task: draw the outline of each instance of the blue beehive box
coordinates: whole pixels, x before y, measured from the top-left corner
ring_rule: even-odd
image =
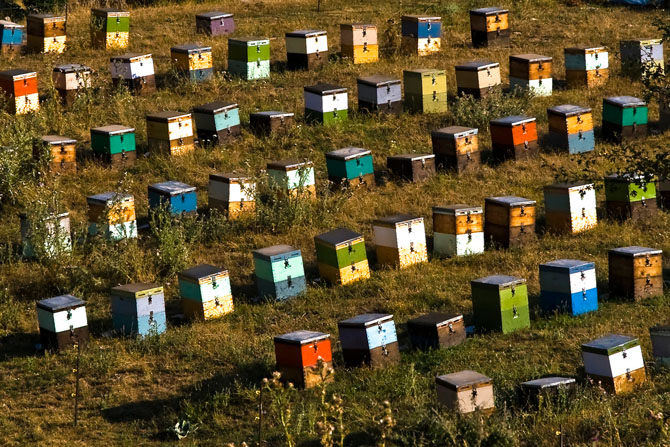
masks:
[[[185,213],[195,213],[197,209],[196,187],[192,186],[176,181],[168,181],[149,185],[148,192],[149,208],[155,210],[163,206],[167,207],[173,215],[179,215]]]
[[[368,365],[372,367],[383,367],[398,362],[400,357],[397,335],[393,315],[387,314],[362,314],[349,319],[338,322],[339,336],[345,363],[349,367]]]
[[[567,312],[573,315],[594,311],[598,309],[598,298],[596,282],[595,263],[577,260],[562,259],[540,264],[540,284],[541,292],[540,307],[545,312]]]
[[[306,283],[303,262],[300,250],[287,245],[278,245],[253,251],[257,289],[260,297],[272,297],[278,300],[288,299],[304,293],[306,289]]]
[[[4,20],[0,20],[0,43],[3,47],[7,45],[21,45],[23,41],[23,33],[24,27],[15,23],[8,21]]]
[[[240,121],[238,104],[231,102],[215,101],[204,105],[195,107],[192,115],[197,131],[198,138],[203,142],[208,142],[212,144],[222,144],[240,135]]]
[[[156,284],[135,283],[114,287],[111,291],[111,308],[114,330],[123,335],[130,336],[138,335],[147,336],[160,334],[166,331],[166,317],[163,287]]]

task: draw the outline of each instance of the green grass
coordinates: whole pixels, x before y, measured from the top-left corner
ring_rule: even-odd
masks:
[[[41,95],[51,96],[51,67],[63,63],[89,64],[95,71],[95,90],[66,112],[47,97],[39,114],[23,118],[0,114],[0,144],[18,151],[0,156],[0,193],[6,197],[0,219],[0,275],[0,435],[7,446],[168,445],[178,442],[169,429],[183,419],[199,425],[179,445],[207,446],[255,441],[258,389],[274,369],[273,335],[300,329],[325,331],[337,340],[337,321],[365,312],[393,312],[403,348],[402,364],[382,370],[345,369],[335,341],[335,380],[324,392],[341,396],[347,445],[375,445],[389,431],[388,445],[429,446],[560,445],[556,431],[563,430],[566,446],[668,445],[667,429],[649,411],[670,413],[670,373],[651,367],[649,384],[631,396],[609,396],[586,384],[569,401],[532,411],[522,407],[516,397],[517,383],[549,374],[581,376],[580,344],[610,332],[639,336],[646,360],[652,361],[648,327],[667,321],[670,303],[668,296],[637,303],[607,300],[607,249],[632,244],[670,249],[670,215],[661,212],[653,221],[620,223],[603,220],[594,231],[576,236],[544,235],[524,248],[461,259],[438,260],[401,271],[374,267],[371,280],[353,286],[333,287],[310,282],[317,276],[313,236],[342,225],[364,234],[373,260],[372,219],[399,211],[423,215],[432,234],[430,206],[448,203],[482,204],[486,196],[513,194],[537,200],[542,214],[542,187],[558,177],[599,179],[618,167],[610,146],[598,142],[596,152],[579,158],[547,153],[536,161],[487,166],[466,175],[442,174],[423,184],[386,183],[369,192],[327,193],[324,152],[350,145],[372,149],[377,171],[385,169],[385,156],[407,152],[430,152],[430,130],[452,124],[487,123],[487,111],[536,115],[541,133],[547,133],[546,107],[568,103],[590,105],[599,126],[603,96],[642,94],[642,85],[619,76],[618,40],[657,35],[650,22],[667,11],[609,8],[595,2],[568,6],[555,0],[504,2],[512,11],[512,49],[470,49],[468,11],[487,2],[415,3],[374,0],[357,5],[339,0],[323,1],[321,14],[315,11],[316,2],[274,0],[262,2],[189,3],[132,10],[130,51],[153,53],[157,73],[168,85],[147,98],[111,90],[106,53],[88,48],[88,10],[71,9],[67,53],[59,56],[32,55],[0,63],[0,68],[38,69]],[[190,220],[140,235],[139,240],[113,244],[76,237],[73,254],[39,262],[21,260],[10,247],[20,242],[18,213],[56,199],[70,212],[76,235],[86,233],[86,196],[119,188],[135,194],[138,216],[147,216],[147,184],[173,178],[199,187],[199,204],[205,206],[208,173],[238,169],[262,179],[265,162],[289,157],[308,158],[315,163],[319,199],[315,204],[277,202],[264,205],[255,219],[230,224],[217,216]],[[485,109],[450,98],[450,112],[444,115],[362,116],[352,112],[346,124],[329,127],[302,124],[302,86],[322,81],[347,86],[354,111],[357,76],[381,73],[402,77],[402,69],[431,67],[447,69],[450,95],[456,95],[454,64],[484,57],[500,62],[506,80],[509,54],[535,52],[554,57],[555,78],[563,79],[563,47],[599,43],[609,48],[611,82],[595,90],[557,90],[548,98],[497,99]],[[250,112],[273,109],[297,112],[298,128],[280,138],[258,137],[244,130],[242,139],[223,148],[203,149],[177,159],[144,157],[126,173],[84,160],[77,175],[35,178],[30,170],[33,138],[54,133],[79,139],[80,151],[89,146],[89,128],[118,122],[136,127],[140,151],[146,150],[145,114],[166,109],[185,110],[216,99],[238,101],[244,125]],[[404,322],[426,311],[462,312],[471,321],[470,279],[497,273],[526,277],[531,297],[539,295],[538,263],[565,257],[596,261],[602,305],[597,314],[532,319],[532,329],[509,335],[477,335],[454,349],[426,353],[409,350]],[[273,72],[271,81],[243,82],[219,73],[209,84],[195,85],[174,77],[169,60],[170,46],[196,41],[212,45],[216,70],[226,67],[227,39],[195,36],[194,14],[219,9],[235,13],[239,35],[271,36],[272,62],[285,61],[284,31],[311,28],[328,30],[331,50],[339,48],[339,23],[365,21],[378,24],[383,52],[379,64],[354,66],[336,58],[317,72]],[[223,265],[230,271],[236,312],[220,321],[185,323],[170,321],[167,333],[154,340],[140,341],[102,337],[110,329],[109,288],[138,280],[164,283],[169,314],[180,312],[175,270],[200,263]],[[72,427],[75,353],[36,355],[33,345],[38,341],[35,300],[69,292],[86,300],[93,343],[83,355],[80,424]],[[279,243],[292,244],[302,250],[310,285],[308,295],[285,303],[254,303],[252,249]],[[299,446],[319,445],[319,422],[335,423],[337,410],[322,404],[319,390],[287,392],[265,390],[264,438],[267,445],[289,445],[277,416],[291,408],[288,432]],[[433,376],[468,368],[493,377],[498,411],[489,418],[459,417],[437,406]],[[398,53],[401,14],[426,13],[443,15],[443,51],[422,59]],[[668,133],[649,137],[647,151],[666,150]],[[382,403],[389,400],[393,424],[378,424],[386,414]],[[490,147],[486,128],[480,128],[484,150]],[[652,121],[658,117],[657,105],[651,104]]]

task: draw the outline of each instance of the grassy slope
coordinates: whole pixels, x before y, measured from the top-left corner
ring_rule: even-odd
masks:
[[[553,180],[553,168],[578,169],[568,156],[543,155],[542,160],[483,168],[465,176],[441,175],[422,185],[387,185],[343,200],[330,196],[314,209],[316,217],[281,231],[232,229],[212,230],[216,241],[189,243],[188,264],[204,262],[225,265],[232,275],[237,312],[221,321],[173,326],[161,339],[147,343],[99,337],[110,325],[107,290],[116,283],[141,280],[164,280],[171,309],[178,301],[174,277],[157,278],[155,246],[146,237],[128,246],[85,245],[70,259],[49,267],[10,259],[0,266],[0,361],[0,434],[7,445],[163,445],[166,429],[180,418],[203,421],[200,430],[180,444],[209,445],[253,439],[256,389],[261,378],[273,371],[272,335],[302,328],[328,331],[336,337],[336,321],[366,311],[392,312],[400,326],[410,317],[431,310],[470,312],[469,280],[497,272],[527,277],[531,294],[538,295],[537,264],[563,256],[596,261],[601,292],[606,291],[606,249],[631,244],[670,248],[670,219],[664,213],[651,222],[618,224],[604,221],[591,233],[574,237],[543,236],[537,243],[516,251],[493,251],[470,259],[438,260],[403,271],[374,270],[372,280],[352,288],[311,287],[307,296],[287,303],[247,304],[244,295],[253,295],[251,249],[276,243],[290,243],[302,249],[310,278],[315,278],[313,235],[341,225],[362,232],[370,242],[372,218],[394,212],[413,212],[425,216],[430,231],[430,206],[442,203],[482,204],[487,195],[514,194],[542,201],[541,187]],[[139,142],[145,141],[144,115],[155,110],[188,108],[216,99],[238,101],[244,121],[255,110],[280,109],[302,113],[302,86],[321,80],[350,87],[350,104],[355,96],[355,78],[363,74],[386,73],[401,77],[404,68],[435,67],[447,69],[450,93],[455,93],[453,64],[478,57],[499,61],[506,79],[508,54],[533,51],[555,57],[556,78],[563,79],[562,48],[576,44],[602,44],[610,48],[612,81],[605,89],[558,91],[550,98],[536,98],[526,113],[538,117],[541,132],[546,132],[546,106],[571,103],[590,104],[599,122],[602,96],[640,93],[640,86],[618,76],[618,39],[654,35],[649,19],[665,13],[589,6],[567,7],[556,2],[511,2],[514,46],[510,49],[476,50],[469,48],[468,9],[485,3],[404,4],[373,0],[358,8],[349,2],[327,1],[323,13],[315,14],[313,2],[281,1],[174,5],[132,11],[132,51],[152,51],[159,76],[168,72],[170,46],[195,40],[213,45],[216,69],[225,68],[226,39],[210,39],[194,35],[194,13],[219,8],[236,14],[238,35],[271,35],[273,61],[284,60],[283,32],[295,29],[327,28],[332,49],[338,48],[338,23],[353,21],[377,22],[387,51],[399,43],[399,18],[402,13],[432,12],[443,16],[445,49],[437,56],[422,59],[390,54],[375,66],[354,66],[335,61],[320,72],[273,73],[271,82],[247,83],[220,77],[210,84],[196,87],[182,81],[145,99],[102,91],[61,117],[56,105],[48,105],[34,118],[1,117],[0,143],[28,151],[31,137],[57,132],[87,142],[89,127],[119,122],[137,127]],[[433,375],[470,368],[494,377],[500,411],[489,422],[529,445],[556,445],[555,431],[563,427],[569,445],[585,445],[597,432],[604,445],[638,445],[654,431],[646,411],[667,408],[670,376],[659,372],[648,387],[631,397],[605,397],[586,389],[567,407],[527,414],[514,406],[513,394],[516,383],[545,374],[575,374],[580,366],[579,343],[612,332],[640,336],[646,358],[651,357],[647,327],[665,321],[670,304],[666,298],[637,304],[604,302],[599,313],[578,318],[533,319],[533,329],[510,335],[477,336],[458,348],[432,353],[405,352],[402,365],[382,371],[338,369],[333,391],[344,397],[348,430],[371,431],[378,401],[391,400],[403,443],[420,445],[438,426],[450,429],[456,420],[435,406]],[[242,168],[257,174],[267,160],[295,156],[313,159],[321,186],[326,176],[323,153],[349,144],[371,149],[381,170],[386,154],[430,150],[429,130],[455,123],[452,116],[403,116],[399,118],[355,117],[347,124],[334,128],[300,126],[293,135],[277,140],[258,138],[246,132],[240,141],[224,149],[204,150],[177,160],[143,159],[128,175],[87,162],[77,175],[48,180],[45,187],[60,190],[74,222],[85,222],[85,196],[116,188],[121,183],[136,195],[139,215],[146,214],[146,184],[163,179],[178,179],[199,187],[201,205],[206,203],[207,173]],[[82,421],[77,430],[71,427],[74,355],[34,356],[32,346],[36,341],[35,300],[69,291],[86,299],[94,340],[83,361]],[[29,56],[0,66],[38,69],[43,93],[48,89],[51,68],[55,63],[83,62],[97,70],[97,85],[108,86],[107,54],[87,48],[87,10],[71,12],[70,51],[58,57]],[[19,203],[2,209],[0,241],[18,242],[18,211],[36,195],[34,184],[20,186]],[[315,393],[307,392],[299,404],[305,419],[299,439],[314,439]],[[614,167],[598,162],[591,173],[597,179]],[[269,438],[278,439],[278,429],[269,427]],[[608,148],[599,145],[593,158]],[[667,133],[653,139],[667,142]]]

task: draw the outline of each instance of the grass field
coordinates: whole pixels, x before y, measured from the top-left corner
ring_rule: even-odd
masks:
[[[24,118],[0,114],[0,144],[17,150],[0,154],[0,189],[6,200],[0,215],[0,241],[3,245],[0,284],[0,444],[10,446],[172,445],[207,446],[257,442],[258,389],[274,368],[273,336],[302,328],[327,332],[337,341],[337,321],[365,312],[394,313],[403,351],[401,364],[384,370],[344,369],[338,343],[334,343],[336,379],[323,390],[266,390],[262,434],[266,445],[331,445],[319,428],[333,423],[335,446],[344,438],[347,445],[468,446],[555,446],[563,440],[565,446],[607,446],[670,445],[670,429],[664,423],[670,412],[670,373],[653,368],[648,327],[669,321],[669,296],[633,303],[607,300],[607,249],[635,244],[670,250],[670,215],[663,212],[650,221],[617,223],[602,219],[596,230],[577,236],[556,236],[542,233],[542,187],[558,178],[590,178],[602,187],[602,176],[617,169],[614,147],[598,142],[595,152],[578,158],[544,152],[536,161],[488,165],[460,177],[444,172],[423,184],[382,183],[375,191],[327,193],[324,152],[352,145],[372,149],[377,171],[384,171],[386,155],[408,152],[431,152],[430,131],[451,124],[476,125],[494,117],[487,112],[536,116],[541,134],[547,133],[546,107],[562,104],[590,105],[599,126],[603,96],[642,94],[642,85],[619,75],[618,41],[623,39],[658,35],[651,20],[668,14],[662,10],[637,10],[578,2],[569,6],[557,0],[502,2],[511,9],[512,48],[473,50],[470,46],[468,9],[490,5],[483,1],[409,2],[324,0],[318,14],[315,1],[271,0],[262,2],[185,3],[131,10],[131,51],[153,53],[161,90],[146,98],[112,90],[106,53],[88,48],[88,8],[76,7],[69,12],[68,52],[59,56],[31,55],[0,63],[0,67],[38,70],[43,103],[41,112]],[[208,173],[238,170],[261,177],[266,162],[290,157],[314,161],[320,198],[316,203],[266,204],[255,219],[230,224],[219,217],[191,220],[139,234],[139,240],[115,244],[77,238],[74,252],[49,261],[26,261],[14,254],[13,247],[20,242],[18,213],[55,200],[69,211],[77,235],[86,228],[86,196],[110,190],[127,190],[136,196],[138,216],[147,216],[146,185],[173,178],[198,187],[199,205],[205,208]],[[221,148],[201,148],[182,158],[146,157],[125,173],[83,160],[76,175],[34,178],[23,171],[32,154],[32,139],[54,133],[76,138],[82,151],[89,146],[89,128],[118,122],[136,127],[140,151],[146,149],[145,115],[160,110],[184,110],[218,99],[238,102],[244,126],[251,111],[280,110],[296,112],[298,127],[281,138],[258,137],[244,130],[241,140]],[[601,310],[578,318],[533,316],[531,329],[508,335],[476,335],[457,348],[423,353],[409,349],[404,322],[426,311],[462,312],[471,321],[470,280],[495,273],[526,277],[533,303],[539,294],[538,263],[566,257],[596,261]],[[540,210],[539,240],[522,248],[460,259],[436,260],[400,271],[375,267],[371,220],[400,211],[425,216],[428,235],[432,235],[431,206],[452,203],[482,205],[486,196],[512,194],[537,200]],[[180,313],[176,271],[200,263],[223,265],[231,272],[236,311],[219,321],[186,323],[171,320],[166,335],[144,341],[102,337],[110,329],[109,288],[130,282],[155,281],[165,285],[169,314]],[[496,99],[483,108],[455,98],[454,64],[484,57],[499,62],[506,80],[509,54],[534,52],[554,57],[555,79],[564,79],[563,47],[597,43],[610,49],[610,84],[594,90],[556,90],[550,98]],[[611,332],[640,337],[649,370],[650,383],[632,395],[611,397],[587,383],[570,399],[533,410],[522,408],[516,398],[517,383],[550,374],[581,377],[580,344]],[[447,69],[451,111],[443,115],[366,116],[355,113],[356,77],[378,73],[402,77],[402,69],[435,67]],[[332,52],[339,50],[339,24],[356,21],[378,24],[383,56],[378,64],[354,66],[334,56],[326,68],[313,72],[284,72],[284,32],[302,28],[327,29]],[[75,353],[37,355],[36,300],[68,292],[86,300],[92,343],[82,356],[80,424],[72,426]],[[273,71],[270,81],[245,82],[226,76],[227,39],[195,35],[194,14],[217,9],[235,13],[238,36],[270,36]],[[281,242],[301,248],[310,284],[307,296],[281,303],[255,303],[251,250]],[[313,236],[340,226],[364,233],[373,270],[371,280],[353,286],[334,287],[318,284]],[[434,376],[471,368],[495,379],[497,412],[489,418],[459,417],[437,406]],[[349,87],[350,121],[332,128],[302,124],[302,87],[320,81]],[[399,54],[401,14],[440,14],[444,31],[442,52],[422,58]],[[170,68],[169,47],[195,41],[212,45],[217,76],[212,82],[196,86],[176,76]],[[66,112],[52,100],[51,68],[62,63],[83,63],[95,69],[94,89]],[[179,442],[169,429],[184,419],[199,427]],[[669,134],[656,132],[645,143],[651,152],[667,149]],[[343,414],[323,401],[330,403],[333,393],[341,398]],[[479,129],[484,149],[490,148],[486,127]],[[651,119],[658,118],[657,104],[650,105]]]

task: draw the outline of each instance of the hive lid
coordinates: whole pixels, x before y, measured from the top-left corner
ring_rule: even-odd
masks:
[[[536,121],[537,118],[518,115],[513,116],[509,116],[492,120],[490,121],[490,125],[494,125],[510,127],[516,126]]]
[[[366,155],[370,155],[371,151],[366,149],[354,147],[348,147],[332,151],[325,154],[325,157],[333,159],[344,160],[344,161],[354,159]]]
[[[120,61],[126,62],[130,62],[134,59],[141,58],[151,58],[153,54],[149,53],[127,53],[117,56],[111,56],[110,59],[111,62]]]
[[[214,12],[208,12],[196,14],[196,18],[215,19],[219,19],[224,18],[233,17],[233,14],[229,13],[222,12],[216,11],[212,11]]]
[[[13,80],[13,78],[17,76],[28,75],[36,74],[36,72],[23,69],[9,69],[11,70],[7,70],[0,72],[0,79],[6,79]]]
[[[287,171],[295,170],[303,168],[312,166],[312,162],[307,160],[290,159],[288,160],[284,160],[278,161],[268,162],[267,169]]]
[[[591,113],[592,109],[590,107],[586,107],[575,105],[561,105],[553,107],[547,109],[548,114],[552,114],[559,115],[564,117],[568,117],[582,114],[587,113]]]
[[[456,71],[477,71],[489,69],[498,67],[501,65],[497,62],[485,61],[470,61],[455,66]]]
[[[86,197],[89,204],[95,204],[106,205],[112,202],[120,202],[134,199],[133,195],[124,193],[112,192],[106,192]]]
[[[489,197],[485,199],[485,201],[501,205],[512,207],[525,206],[529,206],[536,205],[536,201],[516,196],[498,196],[496,197]]]
[[[149,185],[148,189],[155,191],[162,194],[167,194],[171,196],[188,193],[196,191],[196,187],[188,185],[184,183],[177,181],[167,181]]]
[[[356,29],[375,29],[378,27],[374,24],[365,23],[357,22],[359,23],[340,24],[340,29],[349,29],[347,28]]]
[[[573,273],[580,272],[588,270],[595,269],[595,263],[593,262],[569,259],[560,259],[541,264],[539,267],[541,271],[550,271],[563,272],[567,270],[569,273]]]
[[[226,274],[227,270],[226,269],[207,264],[202,264],[182,271],[178,273],[178,278],[188,278],[196,280],[202,278],[220,274],[222,273]]]
[[[327,339],[330,337],[330,334],[312,331],[304,330],[300,330],[273,337],[275,342],[277,342],[298,345],[302,345],[311,343]]]
[[[551,57],[542,55],[535,54],[527,54],[513,55],[509,56],[510,60],[515,60],[523,62],[532,63],[549,62],[553,61]]]
[[[573,54],[580,54],[600,52],[605,50],[605,46],[591,46],[585,45],[583,46],[579,46],[569,47],[564,49],[564,53]]]
[[[250,117],[293,117],[294,113],[290,112],[274,111],[262,111],[258,112],[250,113]]]
[[[65,145],[76,144],[77,140],[62,136],[54,135],[49,135],[41,137],[42,142],[51,145]]]
[[[606,182],[636,183],[642,184],[652,182],[655,178],[652,176],[643,175],[636,173],[628,173],[618,174],[614,173],[606,176],[605,178]]]
[[[408,160],[413,161],[429,159],[435,158],[435,154],[399,154],[386,157],[389,160]]]
[[[247,44],[269,45],[269,39],[265,37],[255,37],[243,37],[229,38],[228,41],[229,44],[240,44],[249,45]]]
[[[574,378],[562,377],[546,377],[543,378],[527,381],[520,384],[522,388],[536,389],[541,390],[554,387],[566,386],[571,385],[576,383],[576,380]]]
[[[445,326],[451,323],[463,320],[463,315],[456,313],[450,313],[432,312],[407,321],[408,326],[425,326],[433,328]]]
[[[663,39],[659,38],[637,38],[635,39],[631,39],[623,40],[622,39],[621,44],[638,44],[641,46],[649,45],[660,44],[662,43]]]
[[[633,337],[613,334],[609,334],[601,338],[582,344],[582,352],[589,352],[599,354],[611,355],[618,352],[638,346],[639,346],[639,340]]]
[[[41,300],[37,302],[37,307],[52,312],[57,312],[71,309],[85,305],[84,301],[80,299],[68,294],[69,295],[63,295]]]
[[[647,105],[643,100],[635,97],[629,96],[618,96],[612,97],[604,98],[603,102],[612,105],[625,108],[630,107],[643,107]]]
[[[472,206],[461,204],[454,204],[452,205],[448,205],[432,206],[433,213],[445,214],[457,216],[471,214],[482,214],[484,209],[480,206]]]
[[[327,35],[327,32],[323,30],[299,30],[285,33],[286,38],[287,37],[297,37],[304,38],[315,37],[325,35]]]
[[[219,181],[227,183],[248,183],[251,177],[241,174],[236,173],[213,173],[209,175],[209,179],[212,180]]]
[[[478,134],[478,129],[461,126],[451,126],[443,128],[431,131],[431,136],[436,137],[444,137],[461,138],[466,136]]]
[[[65,19],[65,17],[61,16],[57,16],[52,14],[44,13],[41,13],[37,14],[29,14],[26,19],[45,19],[54,18]]]
[[[114,287],[111,290],[113,294],[118,293],[126,295],[138,296],[144,296],[148,293],[146,292],[163,293],[163,286],[155,283],[134,283],[130,284],[127,284]]]
[[[591,190],[595,188],[593,183],[587,183],[576,181],[574,182],[563,182],[545,186],[543,191],[559,191],[563,192],[574,188],[581,189],[587,189]]]
[[[197,106],[193,108],[193,112],[198,113],[215,114],[233,109],[238,108],[238,104],[234,102],[215,101],[203,105]]]
[[[510,11],[507,9],[505,9],[501,7],[484,7],[486,8],[481,8],[470,10],[470,14],[475,15],[484,15],[484,16],[504,13],[508,13]]]
[[[649,329],[650,335],[653,335],[670,336],[670,325],[659,325],[652,327]]]
[[[259,249],[253,251],[254,257],[270,258],[274,256],[296,252],[300,253],[300,250],[293,247],[289,245],[281,244],[273,246]]]
[[[421,76],[426,75],[442,75],[446,74],[445,70],[437,69],[423,68],[421,69],[403,70],[403,74],[406,75],[417,75]]]
[[[480,373],[470,370],[465,370],[454,373],[442,375],[436,377],[436,383],[452,389],[456,389],[492,383],[492,379]]]
[[[199,51],[210,51],[211,53],[212,47],[210,46],[205,46],[197,44],[185,44],[171,47],[171,52],[184,53],[189,53]]]
[[[662,249],[657,249],[638,246],[629,246],[627,247],[623,247],[610,249],[609,253],[630,257],[636,257],[652,255],[657,255],[662,254]]]
[[[370,313],[372,314],[363,314],[338,322],[338,327],[352,327],[363,328],[371,326],[393,320],[393,314]]]
[[[470,281],[473,286],[475,284],[487,287],[491,287],[501,289],[523,284],[525,284],[526,280],[522,278],[512,276],[504,275],[494,275]]]
[[[332,94],[347,93],[347,88],[330,84],[324,83],[320,83],[318,84],[304,87],[304,91],[312,93],[319,95],[327,95]]]
[[[53,71],[56,72],[67,73],[90,72],[91,68],[87,66],[79,64],[65,64],[54,67]]]
[[[397,214],[385,217],[376,219],[373,221],[373,225],[384,226],[392,226],[417,220],[423,221],[423,217],[413,215],[405,214]]]
[[[4,20],[0,20],[0,27],[5,28],[24,28],[24,26],[10,21]]]
[[[129,11],[116,8],[93,8],[92,7],[91,12],[110,13],[129,13]]]
[[[423,22],[424,21],[440,21],[442,17],[438,16],[416,15],[403,15],[401,18],[402,21]]]
[[[155,113],[146,116],[147,121],[168,121],[172,119],[184,118],[185,117],[190,117],[191,114],[187,112],[171,111],[164,111]]]
[[[58,220],[63,218],[67,218],[69,216],[69,212],[55,213],[52,212],[54,211],[49,211],[50,214],[42,219],[44,221]],[[22,212],[20,213],[19,214],[19,218],[23,220],[24,220],[28,219],[28,215],[26,213]]]
[[[358,78],[356,83],[363,84],[378,87],[390,85],[400,84],[401,80],[390,76],[382,75],[374,75],[366,77]]]
[[[110,125],[94,128],[91,129],[91,133],[99,134],[112,135],[123,134],[132,132],[136,132],[134,128],[122,125],[112,124],[114,125]]]
[[[318,235],[314,237],[315,242],[320,242],[324,243],[328,245],[335,246],[353,241],[362,238],[362,234],[353,231],[345,228],[338,228],[328,232]]]

